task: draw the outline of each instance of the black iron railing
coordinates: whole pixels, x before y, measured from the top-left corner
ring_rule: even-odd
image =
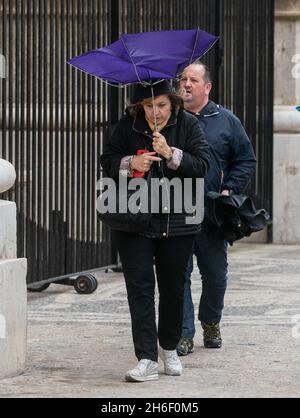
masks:
[[[66,64],[67,59],[87,50],[100,47],[115,40],[122,33],[199,27],[220,36],[220,41],[207,55],[204,60],[212,69],[214,80],[213,99],[233,110],[243,122],[256,150],[258,161],[257,173],[251,184],[251,193],[260,204],[270,211],[272,207],[272,126],[273,90],[273,0],[38,0],[1,0],[0,5],[0,51],[6,62],[6,78],[0,78],[0,156],[12,162],[16,167],[17,181],[13,189],[2,197],[16,201],[18,209],[18,255],[27,257],[29,261],[28,283],[116,263],[117,258],[110,233],[97,219],[96,204],[97,195],[96,184],[101,175],[99,157],[111,128],[122,114],[130,89],[118,90],[80,72]]]

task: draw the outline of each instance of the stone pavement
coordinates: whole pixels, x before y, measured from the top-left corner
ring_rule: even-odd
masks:
[[[175,398],[196,397],[300,397],[300,246],[287,246],[240,243],[230,249],[230,277],[222,326],[224,344],[221,350],[204,350],[198,323],[195,353],[182,359],[185,373],[180,377],[170,377],[161,373],[158,381],[142,383],[126,383],[123,379],[124,372],[136,364],[132,348],[130,320],[122,274],[101,272],[97,275],[99,286],[96,292],[90,295],[78,295],[72,287],[52,285],[41,294],[28,293],[28,355],[26,372],[20,376],[0,381],[0,397],[89,397],[106,398],[127,397],[131,398],[150,397]],[[198,300],[201,287],[198,272],[194,271],[193,286],[194,302]]]

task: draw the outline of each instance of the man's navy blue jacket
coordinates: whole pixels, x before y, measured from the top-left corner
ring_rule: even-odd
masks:
[[[240,121],[232,112],[213,102],[209,101],[205,108],[197,114],[194,114],[205,134],[205,138],[209,145],[211,159],[209,171],[205,179],[205,192],[211,191],[220,192],[225,189],[231,190],[234,194],[241,194],[246,188],[251,176],[255,170],[256,164],[256,159],[252,145]]]

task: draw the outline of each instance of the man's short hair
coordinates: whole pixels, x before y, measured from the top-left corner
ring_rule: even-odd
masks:
[[[211,72],[208,66],[201,61],[199,60],[198,60],[193,63],[194,64],[199,65],[203,67],[204,69],[204,79],[205,83],[212,83],[212,79]]]

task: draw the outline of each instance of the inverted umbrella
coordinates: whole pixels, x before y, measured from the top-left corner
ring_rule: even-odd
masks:
[[[120,86],[138,82],[146,85],[150,84],[152,93],[153,105],[154,106],[153,84],[163,79],[173,79],[188,65],[200,58],[211,48],[219,38],[199,29],[192,30],[145,32],[134,34],[125,34],[117,41],[105,47],[98,49],[89,51],[81,55],[73,57],[68,63],[81,70],[114,85]],[[157,130],[156,116],[154,111],[154,122],[155,130]]]
[[[206,209],[205,210],[206,220],[211,232],[228,241],[232,245],[234,241],[238,240],[253,233],[264,229],[270,220],[270,214],[264,209],[257,209],[249,196],[232,194],[229,197],[216,192],[211,191],[207,193]]]
[[[139,82],[146,85],[151,85],[153,101],[154,100],[153,89],[154,80],[171,79],[176,78],[184,68],[204,55],[214,44],[219,38],[200,29],[187,30],[146,32],[134,34],[125,34],[121,36],[119,40],[105,47],[98,49],[89,51],[81,55],[73,57],[68,63],[85,72],[115,85],[125,85]],[[154,120],[156,130],[157,126],[156,120]]]
[[[173,79],[188,65],[192,63],[204,55],[214,44],[219,38],[199,29],[187,30],[147,32],[133,34],[126,34],[121,36],[119,40],[105,47],[87,52],[83,54],[70,59],[68,63],[89,74],[100,78],[110,83],[124,85],[139,82],[147,82],[151,79]]]

